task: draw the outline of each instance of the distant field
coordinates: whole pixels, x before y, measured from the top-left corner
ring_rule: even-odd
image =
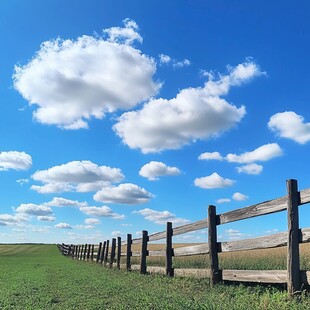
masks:
[[[171,278],[160,276],[142,276],[136,272],[127,273],[122,270],[108,269],[96,264],[74,260],[60,255],[55,245],[0,245],[0,279],[1,283],[0,296],[0,309],[105,309],[228,309],[310,309],[310,298],[304,293],[299,300],[288,301],[286,291],[271,287],[236,285],[218,285],[211,288],[207,279]],[[247,262],[262,264],[259,258],[267,259],[268,255],[259,256],[260,252],[250,254]],[[269,255],[270,263],[274,259],[278,261],[279,248],[273,255]],[[237,253],[235,259],[239,260],[245,257],[245,253],[241,254]],[[301,247],[304,254],[309,255],[309,247]],[[222,264],[226,263],[223,258]]]

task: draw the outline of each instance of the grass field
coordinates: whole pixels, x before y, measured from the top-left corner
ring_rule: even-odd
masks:
[[[74,260],[60,255],[55,245],[0,245],[0,278],[1,282],[0,295],[0,309],[123,309],[275,309],[310,309],[310,297],[305,293],[297,300],[288,300],[286,291],[271,287],[236,285],[221,285],[211,288],[207,279],[169,278],[158,276],[142,276],[136,272],[127,273],[122,270],[108,269],[94,263],[90,263]],[[258,254],[251,258],[251,254],[249,260],[256,264],[260,263]],[[269,255],[269,261],[277,260],[277,256]],[[243,252],[243,257],[247,256]]]

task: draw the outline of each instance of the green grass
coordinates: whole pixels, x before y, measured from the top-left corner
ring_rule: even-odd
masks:
[[[143,276],[136,272],[127,273],[123,270],[109,269],[96,264],[73,260],[60,255],[55,245],[0,245],[0,279],[1,283],[0,294],[0,309],[104,309],[216,309],[310,309],[310,298],[304,293],[299,300],[288,300],[286,292],[272,287],[233,285],[218,285],[212,288],[207,279],[175,278],[169,278],[161,276]]]

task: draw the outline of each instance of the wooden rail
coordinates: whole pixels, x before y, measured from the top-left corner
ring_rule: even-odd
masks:
[[[123,268],[128,271],[139,270],[141,274],[152,273],[158,273],[170,276],[192,276],[206,278],[210,278],[212,284],[224,281],[232,281],[266,283],[286,283],[289,295],[293,296],[301,290],[302,285],[310,285],[310,272],[300,270],[299,255],[299,243],[310,242],[310,228],[300,229],[298,221],[298,206],[310,203],[310,189],[298,191],[296,180],[287,180],[287,195],[283,197],[220,214],[216,214],[216,206],[208,206],[208,218],[192,223],[172,228],[172,223],[168,222],[165,231],[157,232],[149,235],[147,231],[142,231],[142,238],[133,239],[130,233],[123,242],[120,237],[112,239],[111,249],[109,249],[109,239],[96,245],[70,245],[62,244],[57,246],[63,255],[82,260],[93,261],[110,267]],[[287,210],[288,231],[268,236],[234,241],[217,242],[217,226],[228,223]],[[287,246],[287,270],[220,270],[218,264],[218,253],[236,251],[273,248]],[[173,269],[173,257],[196,255],[202,255],[209,254],[210,269]],[[208,243],[177,248],[173,248],[172,237],[178,235],[198,230],[208,228]],[[165,257],[166,267],[147,266],[147,256],[154,257]],[[166,249],[160,250],[148,250],[148,242],[166,239]],[[131,257],[140,257],[140,265],[132,265]],[[141,244],[141,251],[132,251],[132,245]],[[126,257],[126,264],[121,264],[121,257]],[[122,247],[126,247],[126,252],[122,251]]]

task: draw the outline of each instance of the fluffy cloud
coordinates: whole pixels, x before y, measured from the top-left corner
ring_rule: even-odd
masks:
[[[226,179],[222,177],[218,174],[216,173],[214,173],[210,175],[205,177],[197,178],[194,181],[195,186],[205,189],[209,189],[222,188],[232,186],[235,182],[235,181],[230,179]]]
[[[118,122],[112,127],[125,144],[134,149],[138,148],[144,153],[151,153],[158,152],[169,149],[178,149],[187,144],[198,139],[207,139],[211,137],[217,136],[223,132],[229,130],[241,120],[245,114],[245,107],[238,108],[219,96],[227,94],[231,86],[235,86],[240,85],[254,77],[262,74],[258,66],[250,60],[231,69],[228,75],[221,75],[218,80],[209,80],[203,87],[182,89],[175,98],[169,100],[160,98],[158,99],[152,99],[139,110],[127,112],[123,114],[118,118]]]
[[[98,207],[93,206],[89,206],[87,207],[82,207],[81,206],[80,211],[86,214],[91,216],[104,217],[110,217],[116,219],[124,219],[124,215],[121,215],[113,212],[110,208],[106,206]]]
[[[271,117],[268,123],[268,127],[275,132],[281,137],[293,140],[301,144],[304,144],[310,141],[310,123],[305,123],[303,116],[299,115],[294,112],[290,111],[285,111],[287,112],[277,113]]]
[[[65,229],[73,229],[72,226],[67,223],[60,223],[55,225],[56,228]]]
[[[57,219],[53,216],[39,216],[36,218],[40,221],[44,221],[53,222]]]
[[[16,66],[13,77],[15,89],[32,105],[37,108],[33,114],[34,119],[43,124],[55,125],[65,129],[74,129],[87,128],[89,120],[93,118],[102,119],[106,113],[115,111],[119,109],[129,109],[156,94],[161,86],[161,84],[152,80],[157,68],[154,60],[130,45],[135,41],[142,42],[142,38],[138,32],[138,26],[133,20],[125,19],[123,28],[115,27],[103,30],[104,36],[89,36],[85,35],[73,40],[68,39],[64,40],[59,39],[43,42],[34,57],[25,66]]]
[[[43,186],[32,185],[34,186],[30,187],[40,193],[51,193],[71,191],[85,192],[90,191],[95,191],[108,184],[121,181],[124,177],[120,169],[103,166],[99,166],[89,161],[73,161],[59,166],[55,166],[49,169],[35,172],[32,176],[33,179],[45,183]]]
[[[71,200],[60,197],[54,197],[52,201],[45,203],[44,204],[44,205],[52,207],[82,207],[87,206],[87,203],[85,202],[80,202],[75,200]]]
[[[106,187],[99,191],[94,195],[94,200],[107,203],[126,204],[133,205],[147,203],[154,196],[148,192],[144,189],[134,184],[128,183],[118,185],[117,187]]]
[[[237,166],[237,170],[239,173],[243,173],[256,175],[261,173],[263,169],[263,167],[264,166],[253,163],[254,164],[249,164],[244,166],[238,167]]]
[[[189,66],[191,64],[190,60],[186,59],[179,61],[170,57],[170,56],[164,54],[160,54],[159,57],[159,61],[161,65],[166,64],[170,64],[175,68],[181,68],[187,66]]]
[[[17,224],[22,222],[26,222],[28,219],[28,217],[24,214],[17,214],[13,215],[9,214],[0,214],[0,225],[3,226],[7,226]]]
[[[7,152],[0,152],[0,170],[6,170],[10,169],[21,170],[25,170],[29,169],[32,165],[32,157],[24,152],[13,151],[9,151]]]
[[[155,223],[158,224],[166,224],[166,222],[172,222],[173,224],[177,224],[181,225],[189,222],[188,220],[181,218],[177,218],[176,215],[168,211],[157,211],[152,209],[146,208],[145,209],[137,211],[133,211],[133,213],[142,215],[145,219]]]
[[[215,201],[220,204],[224,203],[228,203],[231,202],[231,199],[227,198],[222,198]]]
[[[53,213],[51,208],[49,206],[32,204],[33,203],[28,203],[30,204],[22,204],[17,208],[15,209],[16,213],[21,213],[29,215],[42,216],[50,215]]]
[[[239,192],[237,192],[233,194],[232,198],[237,201],[243,201],[249,198],[248,197],[248,196],[245,195]]]
[[[275,157],[280,157],[283,153],[283,152],[277,143],[270,143],[259,147],[256,149],[250,152],[246,152],[240,155],[232,154],[227,154],[226,158],[228,162],[241,163],[251,163],[257,161],[267,161]]]
[[[100,224],[100,221],[98,219],[94,218],[88,218],[86,219],[85,220],[86,225],[87,224],[94,225]]]
[[[171,167],[161,162],[156,161],[152,161],[147,164],[146,164],[140,169],[139,174],[144,177],[150,180],[154,181],[160,179],[157,177],[163,176],[176,175],[180,175],[181,171],[176,167]]]
[[[207,152],[200,154],[198,158],[200,160],[220,160],[220,161],[224,159],[219,152]]]

